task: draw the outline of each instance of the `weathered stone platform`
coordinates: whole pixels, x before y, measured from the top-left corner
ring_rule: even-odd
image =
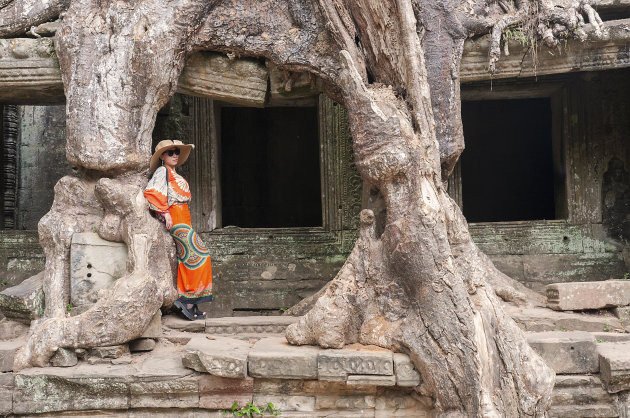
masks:
[[[241,406],[249,402],[262,407],[271,401],[286,417],[432,417],[431,402],[413,390],[421,381],[408,356],[372,346],[351,345],[339,350],[307,346],[299,347],[288,345],[282,335],[287,325],[296,321],[296,317],[258,317],[218,318],[192,322],[167,314],[162,319],[162,331],[157,338],[145,338],[141,341],[156,341],[149,351],[137,351],[126,346],[107,347],[90,350],[77,350],[78,364],[70,367],[35,368],[13,373],[9,358],[25,336],[0,342],[0,362],[6,371],[0,374],[0,416],[163,416],[220,417],[236,402]],[[550,417],[626,417],[629,411],[630,377],[630,333],[571,331],[528,332],[528,340],[558,374]],[[549,315],[553,310],[529,310],[529,317]]]

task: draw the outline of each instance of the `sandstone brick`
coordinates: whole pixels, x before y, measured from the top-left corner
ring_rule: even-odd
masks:
[[[40,369],[27,374],[16,374],[15,379],[15,385],[13,403],[13,412],[17,414],[30,414],[65,411],[103,410],[111,409],[116,410],[127,409],[129,401],[129,387],[122,377],[69,377],[47,374],[49,369]]]
[[[375,397],[372,395],[334,395],[331,394],[327,395],[316,395],[315,408],[318,410],[328,409],[337,410],[343,410],[366,409],[374,408],[375,404]]]
[[[321,350],[318,359],[318,375],[320,380],[341,381],[345,381],[349,374],[378,375],[393,375],[393,360],[392,353],[386,350],[376,349],[356,345],[358,346],[341,349]]]
[[[153,316],[149,324],[143,333],[139,338],[150,338],[154,339],[158,338],[162,336],[162,315],[159,309]]]
[[[202,375],[199,379],[199,407],[209,409],[230,409],[235,401],[241,407],[245,406],[248,402],[252,402],[253,398],[254,379],[248,377],[243,379],[226,378],[217,376],[207,375]]]
[[[408,355],[400,353],[393,353],[394,369],[394,373],[396,377],[396,385],[404,387],[408,387],[419,386],[421,379],[419,372],[415,368],[411,360]]]
[[[599,364],[595,337],[589,333],[580,331],[566,332],[552,332],[531,333],[527,335],[527,340],[530,345],[545,361],[556,373],[563,374],[596,373],[599,369]]]
[[[347,385],[363,385],[386,386],[394,386],[396,383],[396,377],[394,376],[367,375],[347,375]]]
[[[134,340],[129,343],[129,350],[132,352],[142,352],[151,351],[155,348],[156,344],[155,340],[151,338],[140,338],[135,340]]]
[[[8,415],[12,412],[13,406],[13,398],[14,376],[12,373],[0,373],[0,416]]]
[[[109,287],[119,278],[125,274],[128,254],[127,246],[123,243],[108,241],[101,238],[95,233],[90,232],[86,233],[77,233],[73,235],[70,252],[70,260],[71,302],[74,307],[90,306],[98,300],[98,291]]]
[[[0,341],[6,341],[19,338],[24,337],[28,334],[29,326],[24,323],[18,321],[10,320],[6,318],[0,319]]]
[[[311,396],[288,395],[276,394],[261,394],[255,393],[253,396],[253,404],[257,406],[265,406],[269,402],[273,403],[275,407],[279,409],[283,412],[283,416],[286,416],[283,411],[297,411],[306,412],[315,410],[315,397]]]
[[[247,316],[245,317],[232,317],[208,318],[205,323],[205,333],[216,335],[229,334],[283,334],[287,326],[298,321],[299,317],[289,316]]]
[[[63,348],[59,348],[56,352],[51,359],[51,364],[56,367],[70,367],[74,366],[78,363],[78,359],[76,354],[75,354],[74,350],[70,349]]]
[[[186,377],[177,379],[168,379],[149,381],[134,382],[130,384],[130,406],[133,408],[195,408],[199,407],[199,390],[198,379],[195,377]]]
[[[13,362],[15,353],[19,347],[20,347],[26,342],[21,340],[14,340],[8,341],[0,342],[0,372],[9,372],[13,370]]]
[[[101,347],[96,347],[91,349],[90,352],[91,356],[103,359],[115,359],[125,355],[129,354],[129,348],[127,344],[120,345]]]
[[[257,342],[249,353],[248,364],[249,374],[254,377],[258,377],[292,379],[302,379],[317,378],[318,374],[318,358],[319,348],[308,346],[294,346],[287,343],[284,337],[264,338]]]
[[[630,305],[630,281],[618,280],[607,280],[609,281],[587,282],[572,282],[551,284],[546,287],[547,301],[547,306],[552,309],[559,310],[578,310],[599,309],[620,306]]]
[[[43,272],[38,274],[25,280],[18,285],[4,290],[0,294],[0,311],[6,318],[14,318],[19,320],[28,321],[42,316],[44,311],[44,296],[42,288],[43,284]]]
[[[603,343],[598,345],[600,368],[600,377],[609,392],[616,393],[621,391],[630,390],[630,342],[622,342],[618,343]]]
[[[204,336],[200,336],[190,340],[190,341],[185,347],[182,356],[182,362],[184,366],[200,372],[207,373],[218,376],[233,378],[243,378],[247,377],[247,358],[249,350],[249,343],[235,339],[219,337],[210,341]]]

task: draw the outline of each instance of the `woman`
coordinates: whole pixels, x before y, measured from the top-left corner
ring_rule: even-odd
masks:
[[[191,227],[191,218],[188,206],[191,196],[189,186],[185,179],[176,172],[176,168],[184,164],[195,145],[185,144],[178,140],[163,140],[157,144],[150,165],[150,171],[153,175],[145,190],[144,195],[148,202],[150,209],[156,213],[159,219],[165,223],[176,243],[178,262],[177,287],[179,296],[174,305],[180,309],[184,316],[190,320],[205,319],[206,315],[198,309],[197,304],[203,302],[208,302],[212,300],[212,276],[211,261],[208,250],[198,235]]]

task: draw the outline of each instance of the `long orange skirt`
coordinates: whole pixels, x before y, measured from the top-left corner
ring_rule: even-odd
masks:
[[[176,243],[178,262],[178,274],[177,278],[178,300],[187,303],[195,303],[208,302],[212,300],[212,268],[208,249],[198,235],[192,228],[190,212],[187,204],[177,204],[170,207],[169,212],[174,222],[170,232]]]

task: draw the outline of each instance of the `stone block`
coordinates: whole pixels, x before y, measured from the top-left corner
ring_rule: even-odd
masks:
[[[74,350],[70,349],[63,348],[59,348],[55,353],[51,359],[51,364],[56,367],[70,367],[74,366],[78,363],[78,359],[76,354],[75,354]]]
[[[396,377],[396,385],[404,387],[414,387],[420,385],[421,379],[419,372],[416,369],[408,355],[401,353],[393,353],[394,369],[394,373]]]
[[[378,392],[378,396],[375,397],[375,416],[382,417],[435,417],[435,412],[432,408],[432,402],[429,398],[425,398],[416,394],[411,390],[405,391],[405,390],[390,388],[381,388]]]
[[[315,396],[310,396],[290,395],[274,394],[254,393],[252,403],[257,406],[265,406],[270,402],[274,404],[275,407],[283,412],[283,416],[286,416],[285,412],[296,411],[307,412],[315,410]]]
[[[199,379],[199,407],[207,409],[230,409],[235,401],[241,407],[245,406],[248,402],[252,402],[253,398],[254,379],[250,378],[239,379],[227,378],[209,375],[202,375]]]
[[[16,375],[13,401],[13,413],[18,414],[35,414],[66,411],[112,410],[123,410],[128,408],[129,400],[129,388],[123,377],[91,376],[78,376],[56,375],[50,372],[50,368],[30,369],[28,373],[21,373]],[[71,370],[67,369],[52,368],[56,370]]]
[[[0,341],[5,341],[15,339],[21,337],[25,337],[28,333],[29,329],[28,325],[18,321],[10,320],[6,318],[0,319]]]
[[[12,373],[0,373],[0,416],[8,415],[12,412],[13,406],[13,398],[14,376]]]
[[[346,381],[348,385],[363,385],[386,386],[394,386],[396,383],[396,376],[367,375],[348,375]]]
[[[262,339],[256,343],[249,353],[248,365],[249,375],[253,377],[277,378],[286,379],[316,379],[318,375],[318,358],[319,348],[311,346],[294,346],[289,344],[284,337],[273,337]]]
[[[207,318],[205,325],[206,327],[205,332],[212,335],[233,334],[283,334],[286,330],[287,326],[298,321],[300,317],[288,316],[248,316],[244,317],[233,317]]]
[[[315,408],[318,410],[351,410],[375,408],[375,397],[372,395],[337,395],[327,394],[325,395],[316,395]]]
[[[199,408],[199,390],[198,379],[195,377],[185,377],[177,379],[168,379],[149,381],[134,382],[130,383],[130,404],[131,408]]]
[[[139,338],[150,338],[154,339],[158,338],[162,336],[162,314],[159,309],[153,316],[149,324],[143,333]]]
[[[602,381],[609,392],[614,393],[622,391],[630,390],[630,342],[620,342],[618,343],[603,343],[598,345],[600,368],[600,376]]]
[[[14,358],[16,351],[26,342],[22,340],[13,340],[11,341],[0,342],[0,372],[9,372],[13,370],[13,364]]]
[[[25,280],[18,285],[4,290],[0,293],[0,312],[6,317],[25,321],[29,321],[41,317],[44,312],[44,294],[42,289],[44,272],[40,273]]]
[[[126,273],[127,255],[127,246],[123,243],[107,241],[101,238],[95,233],[75,233],[72,238],[70,258],[71,263],[70,267],[71,283],[70,295],[72,305],[78,307],[95,303],[99,298],[98,291],[110,287],[115,281]]]
[[[116,359],[130,353],[128,345],[124,344],[125,345],[120,345],[100,347],[91,348],[90,352],[91,356],[103,359]]]
[[[370,385],[349,385],[344,382],[325,381],[315,380],[311,380],[307,381],[303,381],[303,392],[306,394],[320,394],[343,395],[376,395],[376,386]]]
[[[184,366],[203,373],[208,373],[217,376],[232,378],[243,378],[247,377],[247,358],[250,346],[248,342],[238,340],[229,338],[219,337],[211,340],[202,335],[191,339],[189,343],[184,347],[184,351],[182,355],[182,363]]]
[[[160,379],[179,379],[193,374],[193,371],[183,366],[181,360],[176,354],[170,353],[161,354],[153,353],[151,355],[146,357],[139,366],[135,366],[134,377],[141,380]]]
[[[205,322],[202,320],[191,321],[186,319],[181,318],[176,315],[165,315],[162,321],[163,326],[173,330],[188,332],[199,333],[205,332]]]
[[[617,307],[612,309],[613,314],[618,318],[624,327],[629,328],[630,328],[630,306],[624,306],[622,307]]]
[[[527,335],[527,340],[530,345],[545,361],[557,374],[565,374],[595,373],[599,370],[599,366],[596,341],[594,336],[589,333],[581,331],[559,332],[552,332],[531,333]]]
[[[339,381],[345,381],[349,374],[374,375],[393,375],[393,357],[391,352],[387,350],[363,346],[355,344],[342,349],[337,349],[321,350],[318,357],[318,375],[320,380]]]
[[[132,352],[142,352],[151,351],[155,348],[156,344],[155,340],[148,338],[140,338],[135,340],[134,340],[129,343],[129,350]]]
[[[612,315],[601,314],[593,315],[585,313],[561,312],[550,312],[545,308],[518,308],[506,306],[506,312],[512,317],[522,330],[532,332],[555,331],[575,331],[600,332],[621,327],[618,319]]]
[[[548,307],[555,310],[583,310],[600,309],[613,307],[630,305],[630,281],[620,280],[607,280],[609,281],[587,282],[572,282],[551,284],[546,287],[547,303]]]

